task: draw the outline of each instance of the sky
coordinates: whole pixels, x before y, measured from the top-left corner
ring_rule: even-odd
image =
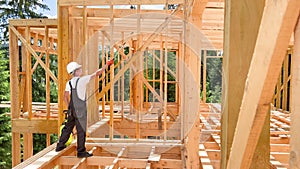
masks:
[[[48,16],[48,18],[57,18],[57,0],[43,0],[43,1],[50,9],[50,11],[45,10],[41,10],[41,14],[42,13],[46,16]]]

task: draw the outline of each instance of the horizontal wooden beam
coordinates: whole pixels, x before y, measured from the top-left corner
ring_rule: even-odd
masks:
[[[12,26],[24,26],[37,27],[41,27],[48,26],[50,28],[57,27],[57,19],[11,19],[13,20],[9,20],[9,24]]]
[[[167,2],[164,0],[109,0],[111,1],[107,0],[59,0],[58,3],[59,6],[91,6],[110,5],[163,5]],[[184,0],[168,0],[168,3],[171,4],[183,4],[184,2]]]
[[[111,164],[115,158],[115,157],[98,156],[95,156],[87,158],[87,165],[102,165],[106,166]],[[58,164],[61,165],[66,166],[70,166],[75,165],[80,162],[81,159],[74,156],[61,156],[60,158],[59,156]]]
[[[12,132],[21,133],[57,133],[58,129],[58,124],[57,120],[49,119],[50,120],[36,119],[30,119],[32,120],[24,119],[12,119]]]

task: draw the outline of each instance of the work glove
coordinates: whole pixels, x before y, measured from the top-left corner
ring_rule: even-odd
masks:
[[[108,61],[107,64],[110,65],[114,63],[114,59],[112,59]]]

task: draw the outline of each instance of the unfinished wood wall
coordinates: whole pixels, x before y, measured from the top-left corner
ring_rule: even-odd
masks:
[[[46,145],[50,146],[50,134],[58,132],[57,115],[57,104],[50,104],[50,83],[55,86],[56,86],[58,82],[57,75],[53,74],[54,70],[49,67],[51,61],[57,62],[57,21],[54,19],[50,20],[38,19],[33,19],[31,20],[10,20],[9,25],[10,41],[9,45],[10,53],[10,84],[11,100],[12,134],[12,165],[14,166],[33,155],[33,133],[42,133],[47,135],[47,139]],[[34,98],[32,98],[32,92],[35,90],[31,87],[33,83],[43,83],[43,81],[33,81],[34,74],[37,69],[41,69],[45,71],[45,82],[44,80],[45,89],[46,103],[34,103]],[[23,158],[21,158],[21,147],[23,144]]]
[[[291,97],[291,87],[292,67],[292,61],[294,56],[293,52],[294,50],[292,45],[287,51],[284,60],[279,77],[275,89],[275,93],[273,99],[273,104],[276,108],[287,111],[290,111],[291,105],[290,101]]]

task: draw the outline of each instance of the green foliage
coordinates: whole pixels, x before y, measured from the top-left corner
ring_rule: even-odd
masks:
[[[9,112],[9,109],[0,109],[0,160],[0,168],[11,168],[11,128],[10,117],[5,113]],[[0,54],[0,102],[3,101],[8,101],[9,99],[9,61],[5,51],[1,49]]]
[[[49,10],[48,6],[41,1],[39,0],[1,0],[0,3],[0,22],[1,26],[0,28],[0,32],[3,32],[3,34],[0,34],[0,39],[2,43],[8,41],[8,28],[7,30],[8,24],[8,20],[11,19],[20,19],[37,18],[46,17],[41,13],[37,13],[38,9]]]
[[[165,77],[165,73],[167,73],[167,82],[168,80],[167,89],[167,101],[170,102],[175,102],[176,96],[176,85],[168,82],[176,81],[175,80],[176,76],[175,78],[172,74],[172,71],[175,75],[176,73],[176,54],[177,53],[168,51],[167,54],[167,61],[168,71],[164,71],[165,67],[163,65],[163,69],[161,71],[160,66],[161,66],[159,61],[161,58],[161,53],[158,49],[153,53],[155,54],[149,53],[146,54],[147,60],[144,61],[144,67],[147,68],[147,72],[145,68],[144,72],[144,76],[148,78],[150,85],[155,89],[157,93],[161,95],[160,92],[160,85],[162,85],[158,82],[153,82],[150,80],[156,80],[160,79],[160,74],[162,71],[162,76],[163,80]],[[148,101],[152,102],[153,101],[159,101],[156,99],[153,100],[153,96],[150,90],[149,91],[149,96],[147,99],[145,94],[144,96],[144,98],[145,102],[148,98]],[[165,50],[162,54],[162,60],[165,60]],[[144,93],[146,93],[147,88],[145,86],[144,89]],[[164,86],[162,86],[163,88],[163,92],[165,91]],[[154,67],[154,72],[153,70]]]
[[[207,102],[210,103],[219,103],[221,102],[221,98],[222,92],[221,94],[222,88],[222,59],[220,58],[210,58],[208,59],[207,60],[207,81],[206,85],[207,93]],[[215,56],[217,54],[211,54]]]
[[[45,147],[46,149],[46,134],[33,134],[33,141],[35,144],[33,146],[33,153],[35,154],[44,149]],[[51,134],[50,137],[50,144],[52,144],[57,141],[58,137],[57,138],[57,134]]]
[[[33,73],[32,78],[32,94],[33,102],[45,102],[46,100],[46,74],[44,69],[39,65],[38,65],[36,69]],[[57,102],[58,100],[57,86],[51,79],[50,81],[50,102]],[[50,55],[50,69],[54,74],[57,78],[58,71],[57,73],[58,68],[57,63],[57,56],[53,55]],[[32,59],[32,65],[34,65],[36,61],[35,59]],[[42,59],[45,63],[45,57],[44,57]]]

